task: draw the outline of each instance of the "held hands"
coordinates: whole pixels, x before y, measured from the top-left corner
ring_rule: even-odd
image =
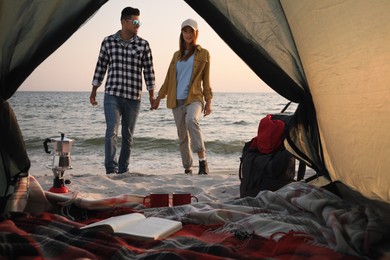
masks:
[[[151,100],[151,110],[156,109],[158,109],[160,102],[161,98],[159,97],[157,97],[157,98],[153,100],[153,103]]]

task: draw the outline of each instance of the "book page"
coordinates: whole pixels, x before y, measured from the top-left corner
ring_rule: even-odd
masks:
[[[81,229],[84,229],[96,227],[110,227],[112,233],[113,232],[117,232],[121,230],[126,227],[128,227],[140,221],[145,219],[145,215],[138,213],[132,213],[128,214],[111,217],[104,220],[100,221],[81,227]]]
[[[154,240],[161,239],[165,238],[178,231],[182,228],[182,223],[179,221],[155,217],[149,217],[139,222],[135,225],[127,226],[121,229],[118,233],[127,234],[137,239],[146,240]]]

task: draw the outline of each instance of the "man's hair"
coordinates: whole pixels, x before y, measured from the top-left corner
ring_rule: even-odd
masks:
[[[137,16],[141,15],[140,14],[140,10],[136,8],[128,7],[127,7],[123,9],[121,13],[121,20],[126,19],[124,20],[131,18],[132,15]]]

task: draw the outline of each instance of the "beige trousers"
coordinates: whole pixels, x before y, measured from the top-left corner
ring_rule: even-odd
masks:
[[[199,122],[199,118],[203,110],[203,106],[201,102],[197,101],[192,103],[188,106],[184,105],[185,100],[177,100],[177,104],[176,108],[172,109],[173,114],[177,129],[179,140],[179,145],[182,161],[183,167],[186,169],[190,169],[193,164],[193,159],[192,152],[197,153],[205,150],[204,140],[203,136]]]

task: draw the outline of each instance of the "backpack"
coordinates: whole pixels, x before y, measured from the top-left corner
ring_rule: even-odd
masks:
[[[251,148],[252,139],[251,141],[245,143],[240,161],[239,173],[240,185],[240,196],[241,198],[249,196],[254,197],[262,190],[269,190],[274,191],[293,181],[295,176],[295,158],[284,148],[280,149],[273,153],[267,154],[262,154],[255,148]]]
[[[277,115],[268,115],[264,118],[260,120],[257,136],[246,142],[243,148],[239,166],[240,194],[241,198],[249,196],[254,197],[262,190],[269,190],[274,191],[294,181],[295,173],[295,167],[296,159],[290,152],[286,150],[283,144],[285,125],[292,116],[279,114]]]

